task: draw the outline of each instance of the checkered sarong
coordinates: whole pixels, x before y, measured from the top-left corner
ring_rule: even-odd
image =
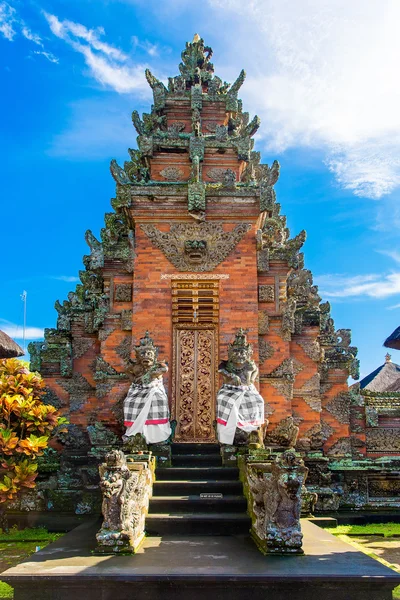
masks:
[[[264,400],[258,392],[254,385],[246,386],[236,386],[225,384],[220,388],[217,397],[217,423],[219,442],[233,444],[234,434],[237,427],[247,432],[254,431],[264,424]]]
[[[124,401],[124,423],[126,427],[132,426],[140,413],[149,397],[150,392],[153,396],[145,422],[146,425],[159,425],[169,422],[169,411],[167,395],[161,379],[155,379],[150,384],[142,385],[133,383],[130,387],[127,395]]]

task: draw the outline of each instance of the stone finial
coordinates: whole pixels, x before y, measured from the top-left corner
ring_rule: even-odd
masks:
[[[391,354],[387,353],[386,352],[385,359],[385,363],[390,363],[391,361]]]
[[[200,41],[201,38],[200,38],[199,34],[195,33],[193,38],[192,43],[196,43]]]

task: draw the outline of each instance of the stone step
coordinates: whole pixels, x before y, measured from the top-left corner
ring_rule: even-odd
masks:
[[[171,446],[172,455],[199,454],[199,455],[212,454],[217,454],[220,452],[220,448],[219,444],[197,443],[172,443]]]
[[[239,473],[237,468],[231,467],[195,467],[191,468],[185,467],[156,468],[156,481],[171,480],[183,480],[188,481],[209,480],[233,480],[238,479]]]
[[[214,454],[208,453],[203,455],[195,454],[178,454],[172,456],[172,465],[177,467],[182,466],[194,467],[201,466],[207,467],[210,466],[222,466],[222,459],[220,454]]]
[[[200,495],[190,495],[186,496],[182,495],[180,496],[155,496],[150,501],[149,514],[174,513],[195,513],[199,512],[206,513],[237,513],[244,512],[247,506],[246,499],[241,495],[225,495],[221,498],[201,498]]]
[[[183,480],[168,480],[156,481],[153,485],[153,496],[185,496],[198,495],[202,493],[221,493],[224,495],[240,495],[242,492],[242,483],[237,480]],[[172,469],[165,469],[169,471]]]
[[[251,523],[250,519],[244,511],[239,513],[201,513],[191,514],[177,513],[149,514],[146,519],[146,533],[151,536],[171,534],[176,535],[184,534],[189,535],[235,535],[248,533],[250,529]]]

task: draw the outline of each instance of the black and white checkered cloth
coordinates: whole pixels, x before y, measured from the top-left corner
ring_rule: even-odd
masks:
[[[258,392],[254,385],[246,386],[236,386],[225,384],[220,389],[217,396],[217,422],[221,425],[226,425],[232,410],[233,405],[241,399],[238,407],[238,418],[237,427],[245,429],[247,425],[252,425],[255,429],[264,423],[264,401],[262,397]]]
[[[126,427],[132,426],[149,398],[149,394],[153,395],[145,423],[147,425],[157,425],[169,422],[169,409],[167,395],[161,379],[152,381],[150,384],[142,385],[133,383],[130,387],[127,395],[124,401],[124,423]]]

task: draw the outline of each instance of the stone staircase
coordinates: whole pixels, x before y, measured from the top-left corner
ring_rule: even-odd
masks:
[[[237,468],[223,467],[218,444],[172,444],[172,468],[156,468],[156,479],[146,521],[146,532],[150,535],[173,535],[177,534],[196,535],[232,535],[249,533],[250,519],[246,513],[246,500],[244,496]],[[222,498],[203,498],[200,494],[222,494]]]

